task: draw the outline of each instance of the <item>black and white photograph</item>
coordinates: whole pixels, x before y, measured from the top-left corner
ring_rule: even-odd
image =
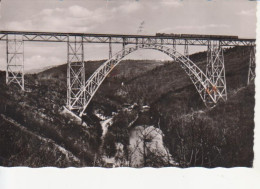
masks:
[[[159,0],[48,0],[1,0],[0,5],[0,166],[5,168],[18,167],[38,168],[49,167],[63,168],[72,167],[91,167],[114,168],[122,167],[137,168],[163,168],[167,167],[184,168],[198,167],[205,168],[217,168],[253,167],[254,157],[255,102],[257,1],[241,0],[237,1],[229,0]]]

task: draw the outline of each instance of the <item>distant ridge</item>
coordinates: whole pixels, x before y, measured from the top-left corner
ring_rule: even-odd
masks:
[[[37,74],[44,71],[52,68],[55,67],[56,67],[60,65],[56,65],[54,66],[48,66],[41,68],[32,69],[24,72],[26,73],[24,74]]]

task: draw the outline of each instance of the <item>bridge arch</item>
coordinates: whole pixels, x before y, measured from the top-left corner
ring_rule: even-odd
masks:
[[[217,99],[215,98],[216,94],[224,100],[221,94],[216,87],[200,68],[187,57],[183,55],[175,50],[162,45],[146,44],[138,45],[134,47],[129,47],[124,49],[117,53],[108,60],[101,65],[90,77],[86,82],[84,87],[76,94],[76,98],[72,101],[72,106],[77,103],[78,100],[82,99],[82,96],[85,96],[84,106],[79,109],[79,116],[81,117],[88,105],[100,86],[108,75],[114,68],[116,66],[121,62],[124,57],[131,53],[140,49],[150,49],[157,50],[164,53],[174,59],[182,67],[189,77],[193,83],[200,96],[204,103],[208,107],[212,107],[216,105]]]

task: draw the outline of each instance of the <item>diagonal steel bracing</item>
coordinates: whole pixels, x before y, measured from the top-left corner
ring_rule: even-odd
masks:
[[[255,46],[251,46],[253,47],[250,47],[250,57],[249,64],[248,79],[247,84],[249,84],[253,81],[254,81],[256,75],[255,74],[255,69],[256,65],[255,58],[256,47]]]
[[[187,57],[181,54],[174,50],[164,46],[158,45],[149,45],[143,44],[145,45],[139,45],[134,47],[126,48],[116,54],[109,60],[102,64],[91,76],[87,81],[85,85],[85,91],[80,90],[76,96],[76,99],[72,105],[73,107],[81,97],[83,92],[87,93],[86,94],[86,101],[85,105],[78,109],[81,117],[86,108],[100,86],[104,80],[117,64],[119,64],[122,59],[127,55],[139,49],[152,49],[160,51],[166,54],[172,58],[176,58],[178,63],[179,63],[190,77],[192,81],[200,95],[204,103],[208,106],[206,99],[211,99],[212,104],[216,104],[216,102],[213,95],[209,93],[205,93],[208,95],[204,95],[206,90],[210,87],[212,89],[214,85],[206,75]],[[222,95],[218,92],[217,92],[220,97]]]
[[[224,59],[223,50],[221,46],[219,41],[210,41],[208,42],[207,61],[206,74],[213,84],[213,86],[211,89],[210,87],[206,90],[204,95],[207,96],[209,95],[207,94],[211,94],[216,102],[217,102],[221,99],[225,101],[227,100],[227,92],[226,85],[225,70]],[[206,98],[206,102],[207,100],[209,105],[212,102],[211,99]]]
[[[24,43],[22,37],[23,36],[9,35],[7,37],[6,43],[7,61],[6,80],[7,85],[8,85],[13,83],[18,85],[23,91],[24,89]]]
[[[81,37],[74,36],[72,37],[68,37],[67,46],[67,108],[70,110],[76,110],[80,108],[85,105],[86,101],[85,96],[85,92],[84,88],[85,84],[85,74],[84,57],[84,53],[83,38]],[[81,95],[77,96],[76,95],[80,93],[80,94]]]

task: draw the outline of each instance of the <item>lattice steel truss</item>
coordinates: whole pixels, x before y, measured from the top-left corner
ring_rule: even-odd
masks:
[[[198,45],[207,46],[209,40],[213,40],[209,38],[185,37],[177,38],[179,37],[162,36],[132,35],[110,34],[98,34],[76,33],[70,33],[36,32],[12,31],[0,31],[0,40],[6,40],[7,35],[15,34],[17,35],[21,35],[24,37],[24,41],[33,41],[56,42],[67,42],[69,36],[74,36],[83,37],[84,43],[109,43],[110,37],[112,43],[117,43],[136,44],[136,41],[138,41],[138,44],[147,44],[168,45],[172,45],[175,40],[177,45],[185,45],[185,41],[190,45]],[[220,38],[219,40],[222,46],[250,46],[255,45],[255,39],[228,39],[224,39]]]
[[[205,96],[209,96],[206,94],[211,94],[216,102],[218,102],[222,98],[225,102],[227,99],[227,92],[226,85],[225,70],[224,59],[223,50],[219,42],[220,41],[209,41],[208,46],[207,57],[207,61],[206,74],[213,84],[213,88],[208,88],[205,92]],[[213,100],[206,98],[207,102],[207,104],[210,104]]]
[[[173,58],[176,58],[179,64],[181,64],[184,69],[188,74],[200,95],[204,103],[207,105],[206,99],[212,99],[212,104],[216,103],[213,95],[207,92],[208,96],[204,96],[204,92],[210,87],[212,89],[214,85],[210,80],[203,72],[200,68],[195,65],[190,59],[174,50],[164,46],[158,45],[138,45],[138,46],[126,48],[116,54],[109,60],[102,64],[91,76],[87,81],[85,85],[85,91],[80,90],[76,96],[78,98],[72,104],[73,107],[81,97],[84,91],[86,92],[86,102],[84,106],[79,109],[79,114],[81,117],[83,113],[99,87],[107,76],[122,59],[127,55],[141,48],[146,49],[154,49],[162,52]],[[218,92],[219,96],[222,95]]]
[[[249,67],[248,76],[248,80],[247,84],[250,84],[251,81],[254,81],[256,75],[255,74],[255,69],[256,65],[255,58],[256,47],[255,46],[251,46],[253,47],[250,47],[250,54]]]
[[[23,36],[9,35],[6,42],[7,52],[7,64],[6,77],[6,81],[7,85],[13,84],[11,83],[18,84],[21,88],[23,91],[24,89],[24,43],[22,37]]]
[[[85,75],[84,54],[84,48],[83,41],[82,37],[72,36],[74,37],[68,37],[67,46],[67,108],[70,110],[77,110],[85,106],[86,102],[85,89],[84,91],[85,81]],[[76,95],[80,93],[80,95],[76,96]]]
[[[185,40],[184,51],[184,57],[185,55],[188,59],[189,57],[189,51],[188,46],[188,42],[189,41]]]

